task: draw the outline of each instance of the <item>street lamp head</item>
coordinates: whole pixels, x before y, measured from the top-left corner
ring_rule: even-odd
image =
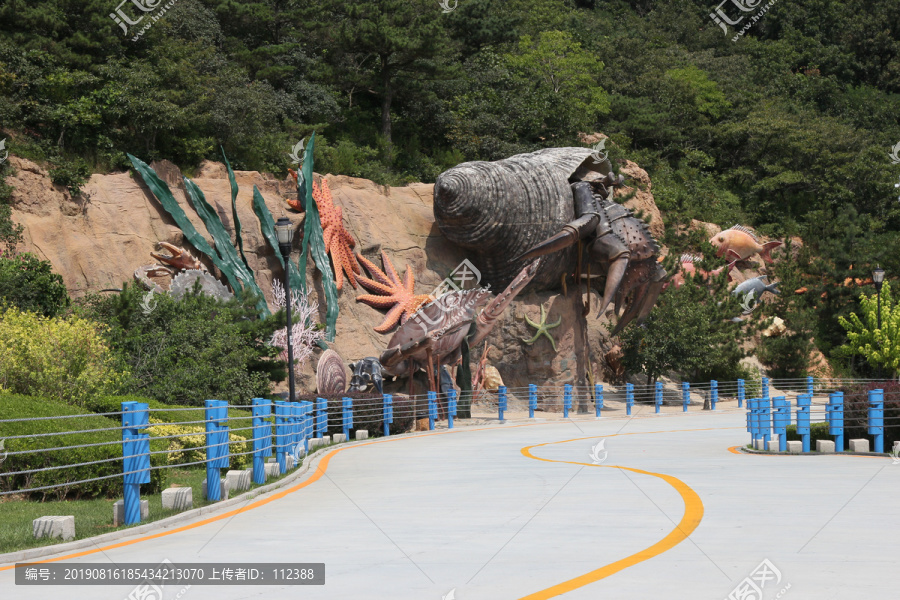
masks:
[[[875,286],[878,291],[880,291],[884,280],[885,272],[881,267],[877,267],[872,274],[873,281]]]
[[[279,244],[279,249],[283,258],[286,259],[290,256],[292,248],[292,240],[294,232],[294,228],[292,222],[287,217],[280,217],[274,227]]]
[[[274,227],[279,244],[291,244],[294,232],[294,228],[292,222],[286,217],[279,218]]]

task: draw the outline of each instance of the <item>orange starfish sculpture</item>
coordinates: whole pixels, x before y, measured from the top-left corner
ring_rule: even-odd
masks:
[[[343,283],[343,275],[345,272],[352,287],[356,288],[356,276],[362,273],[361,268],[352,249],[355,245],[355,241],[343,225],[341,208],[334,205],[333,200],[327,180],[321,178],[320,183],[313,181],[313,198],[316,202],[323,230],[323,240],[327,253],[331,255],[334,268],[334,273],[337,290],[341,290]],[[288,199],[287,203],[295,210],[302,211],[300,200]],[[289,169],[291,176],[297,178],[296,172]]]
[[[379,326],[373,329],[379,333],[386,333],[399,324],[404,322],[422,306],[431,301],[430,295],[414,295],[414,288],[415,281],[412,269],[408,265],[403,282],[386,254],[382,250],[382,259],[385,271],[381,270],[372,262],[361,255],[357,255],[358,261],[363,264],[371,275],[372,279],[359,275],[358,279],[361,286],[374,293],[357,296],[356,300],[376,308],[389,308],[384,320]]]

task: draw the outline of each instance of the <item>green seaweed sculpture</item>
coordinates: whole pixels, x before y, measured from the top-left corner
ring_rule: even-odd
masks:
[[[208,257],[223,274],[236,294],[241,294],[246,288],[258,295],[257,308],[262,316],[266,316],[270,314],[263,295],[256,283],[252,272],[239,258],[223,225],[215,212],[206,201],[202,193],[193,182],[185,178],[185,182],[189,198],[215,241],[218,252],[212,248],[206,240],[194,227],[166,184],[150,166],[129,153],[128,158],[165,210],[174,220],[185,236],[186,240],[200,252]]]
[[[235,236],[238,249],[241,258],[247,269],[252,271],[244,253],[242,234],[242,225],[237,212],[237,204],[238,188],[232,168],[223,149],[220,145],[224,162],[226,167],[231,189],[232,201],[232,213],[235,232]]]
[[[322,284],[327,303],[326,316],[326,341],[334,341],[336,330],[336,322],[339,311],[336,285],[325,247],[323,231],[317,206],[312,195],[313,167],[313,156],[315,133],[313,133],[306,148],[304,163],[297,179],[298,187],[298,200],[302,200],[306,214],[304,225],[304,234],[301,252],[299,260],[299,271],[302,275],[306,270],[307,252],[311,253],[318,269],[322,274]],[[305,279],[301,288],[305,291]]]

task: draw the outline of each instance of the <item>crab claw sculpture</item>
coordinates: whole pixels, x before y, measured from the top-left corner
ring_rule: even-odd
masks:
[[[164,293],[163,289],[156,283],[152,281],[149,277],[158,277],[173,276],[177,273],[188,271],[197,271],[206,272],[206,267],[187,250],[166,242],[158,242],[158,246],[170,254],[159,254],[151,251],[151,256],[162,264],[147,265],[140,267],[134,271],[134,278],[147,289],[157,293]]]
[[[633,320],[643,321],[654,305],[666,281],[667,272],[657,261],[659,248],[644,222],[632,216],[631,211],[611,200],[610,188],[621,184],[621,180],[608,173],[605,177],[571,183],[575,209],[575,219],[564,226],[560,232],[533,247],[518,258],[528,260],[565,249],[581,240],[586,242],[590,259],[601,264],[607,271],[605,290],[597,315],[598,319],[615,297],[615,310],[618,315],[628,294],[634,292],[630,304],[611,333],[613,337]]]
[[[166,242],[159,242],[157,246],[169,252],[169,255],[155,253],[151,252],[151,256],[162,264],[180,271],[185,270],[206,270],[203,264],[188,251]]]
[[[433,302],[421,308],[396,331],[381,356],[380,361],[386,372],[394,376],[409,375],[410,389],[412,394],[412,375],[420,368],[424,367],[428,375],[430,390],[437,391],[435,373],[441,365],[455,365],[461,354],[461,346],[464,339],[468,339],[469,346],[473,347],[485,339],[505,310],[521,290],[525,288],[538,271],[539,260],[535,260],[526,266],[500,295],[493,297],[487,288],[454,291],[444,295]]]

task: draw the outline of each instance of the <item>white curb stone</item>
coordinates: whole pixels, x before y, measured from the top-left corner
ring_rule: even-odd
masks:
[[[802,453],[802,441],[795,440],[793,441],[787,441],[787,452],[793,454],[798,454]]]
[[[33,520],[33,536],[36,538],[48,537],[53,538],[57,537],[67,541],[75,538],[75,525],[74,516],[45,516]]]
[[[368,430],[356,430],[355,435],[355,439],[358,440],[364,440],[368,439]]]
[[[835,442],[831,440],[820,440],[822,439],[816,441],[816,451],[822,453],[835,453]]]
[[[334,443],[342,443],[346,441],[346,435],[342,434],[334,434],[332,437]]]
[[[113,504],[113,516],[114,526],[117,527],[125,523],[124,500],[120,499]],[[149,500],[140,500],[140,513],[142,521],[149,518]]]
[[[162,499],[162,505],[163,509],[171,509],[179,511],[187,510],[192,508],[192,487],[179,487],[177,488],[170,488],[163,490],[161,495]]]
[[[229,496],[229,492],[230,490],[227,484],[225,479],[220,479],[220,500],[227,500]],[[202,483],[202,497],[208,499],[207,486],[207,481],[205,478]]]
[[[850,451],[855,452],[869,452],[869,439],[855,439],[849,441],[849,445]]]
[[[252,476],[252,472],[249,470],[229,470],[226,474],[226,485],[230,490],[239,491],[243,491],[249,489]]]
[[[279,466],[277,462],[275,463],[265,463],[265,473],[266,479],[279,476],[281,474]]]

